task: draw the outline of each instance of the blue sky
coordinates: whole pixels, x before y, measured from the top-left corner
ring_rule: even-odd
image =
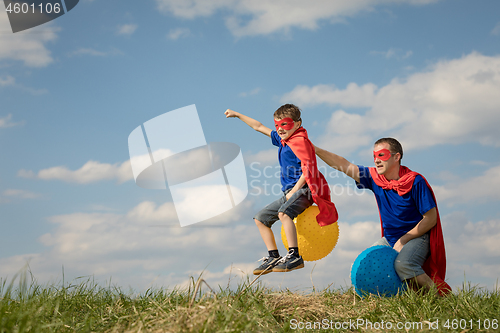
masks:
[[[185,285],[190,275],[197,276],[202,270],[209,285],[233,283],[250,271],[267,251],[251,218],[259,209],[276,198],[277,193],[257,196],[258,185],[279,183],[278,177],[258,178],[258,170],[277,167],[277,152],[266,138],[235,119],[226,119],[223,113],[229,107],[273,127],[272,114],[280,105],[290,101],[302,107],[304,124],[313,143],[337,153],[358,164],[372,165],[371,150],[373,142],[384,135],[399,138],[405,149],[403,164],[423,174],[434,188],[441,214],[448,256],[448,282],[456,287],[466,280],[492,289],[500,275],[499,257],[500,215],[498,208],[500,179],[500,25],[498,1],[424,0],[253,1],[249,0],[186,1],[176,0],[121,1],[83,0],[70,12],[47,24],[12,35],[4,8],[0,6],[0,200],[2,232],[0,236],[0,277],[11,277],[28,263],[39,282],[60,281],[64,266],[65,280],[86,275],[140,291],[151,285],[168,286]],[[232,142],[242,147],[251,192],[242,204],[219,217],[189,228],[179,228],[169,191],[145,190],[134,184],[129,162],[127,139],[132,130],[153,117],[195,103],[208,142]],[[270,274],[261,279],[270,286],[310,290],[312,275],[316,288],[349,286],[349,269],[356,256],[381,235],[374,195],[353,189],[352,181],[323,166],[339,211],[340,240],[331,255],[292,274]]]

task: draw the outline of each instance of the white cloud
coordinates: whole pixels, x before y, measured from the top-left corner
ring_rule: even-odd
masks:
[[[500,22],[498,22],[491,32],[492,35],[499,36],[500,34]]]
[[[458,204],[471,203],[486,203],[491,201],[496,202],[500,201],[500,194],[498,191],[500,184],[500,164],[487,170],[481,175],[464,180],[458,181],[452,181],[448,184],[441,186],[434,186],[433,189],[435,190],[438,201],[442,201],[451,206]]]
[[[198,17],[209,16],[214,14],[218,10],[222,8],[227,7],[234,5],[235,1],[233,0],[216,0],[212,1],[192,0],[188,1],[176,0],[157,0],[158,8],[161,11],[167,13],[171,13],[179,17],[191,19]]]
[[[42,95],[48,93],[48,89],[38,89],[27,87],[21,84],[17,84],[15,78],[9,75],[8,75],[4,78],[0,78],[0,87],[14,87],[25,91],[33,95]]]
[[[117,33],[120,35],[130,35],[134,33],[137,30],[138,26],[137,24],[125,24],[117,27]]]
[[[190,30],[187,28],[178,28],[174,29],[171,29],[167,35],[167,38],[171,40],[177,40],[180,38],[182,38],[189,37],[191,34]]]
[[[46,24],[42,27],[37,27],[24,31],[13,34],[11,29],[8,17],[2,4],[0,7],[0,38],[0,60],[13,60],[23,62],[25,66],[32,67],[44,67],[50,64],[54,61],[49,50],[47,49],[46,44],[53,42],[57,39],[57,33],[60,29],[49,24]]]
[[[496,126],[500,121],[500,96],[498,92],[500,88],[500,56],[485,56],[474,52],[459,59],[440,61],[424,72],[412,74],[404,80],[394,79],[386,86],[379,88],[369,83],[360,87],[354,83],[349,84],[344,90],[331,86],[320,85],[311,87],[299,86],[283,96],[282,100],[293,101],[304,107],[321,104],[338,105],[342,107],[359,107],[364,106],[369,109],[363,114],[351,113],[341,110],[334,112],[327,127],[327,134],[320,138],[318,145],[341,152],[345,152],[366,145],[370,145],[375,139],[388,134],[399,139],[406,149],[419,148],[448,143],[478,142],[484,145],[500,146],[500,134]]]
[[[135,207],[127,213],[127,217],[129,220],[144,223],[164,223],[169,224],[174,221],[177,222],[177,217],[173,203],[169,202],[165,203],[157,208],[155,202],[146,201],[141,203]]]
[[[320,22],[340,22],[346,18],[354,16],[361,12],[372,11],[378,6],[404,3],[412,5],[423,5],[439,1],[437,0],[353,0],[345,1],[313,0],[309,1],[291,0],[268,1],[262,0],[217,0],[213,1],[193,0],[188,1],[182,0],[156,0],[160,12],[170,13],[178,17],[192,19],[199,17],[208,17],[220,11],[226,14],[226,24],[233,34],[238,37],[252,35],[270,34],[276,32],[287,32],[292,28],[314,30],[319,27]]]
[[[311,87],[299,85],[290,92],[285,94],[280,100],[283,103],[294,101],[298,102],[301,106],[322,104],[341,105],[347,107],[368,107],[373,105],[375,101],[377,90],[377,86],[371,83],[359,86],[355,83],[349,83],[345,89],[341,90],[333,85],[329,85],[321,84]]]
[[[254,154],[250,153],[245,153],[244,156],[245,163],[248,165],[254,165],[255,169],[261,165],[274,165],[278,163],[278,152],[277,148],[271,148],[271,149],[260,151]]]
[[[448,272],[446,277],[459,281],[464,279],[464,273],[467,280],[474,284],[479,283],[484,284],[491,288],[496,281],[500,278],[500,267],[498,264],[498,254],[500,250],[500,244],[498,240],[500,236],[500,220],[492,220],[473,222],[467,219],[464,213],[458,212],[441,217],[446,246]]]
[[[374,218],[378,218],[378,209],[375,198],[372,192],[368,190],[360,190],[353,187],[354,182],[351,178],[345,179],[346,186],[338,182],[340,181],[333,181],[327,177],[331,190],[331,199],[335,204],[337,208],[339,216],[339,221],[349,221],[362,216],[373,216]]]
[[[80,48],[72,53],[72,55],[82,55],[101,56],[105,56],[108,54],[105,52],[99,51],[89,48]]]
[[[123,54],[120,50],[113,48],[112,48],[108,51],[101,51],[90,48],[78,48],[80,49],[74,51],[69,55],[72,56],[82,56],[87,55],[97,57],[101,57],[114,56]]]
[[[41,195],[37,193],[31,191],[16,189],[8,189],[3,191],[3,195],[7,197],[11,197],[25,199],[32,199],[39,198]]]
[[[0,118],[0,128],[6,128],[23,125],[24,123],[24,121],[18,122],[13,122],[11,121],[12,117],[12,114],[8,114],[8,115],[2,118]]]
[[[123,286],[143,287],[152,282],[156,277],[160,276],[159,282],[171,287],[186,280],[190,273],[203,268],[210,264],[214,267],[226,267],[237,258],[234,253],[246,253],[257,243],[260,236],[253,222],[247,226],[229,225],[222,227],[199,226],[184,228],[179,227],[172,203],[167,203],[157,206],[150,202],[142,202],[125,214],[97,213],[78,213],[53,216],[48,219],[54,226],[54,230],[41,236],[39,241],[48,248],[46,252],[0,259],[3,274],[14,274],[23,267],[28,257],[32,257],[30,266],[36,278],[46,281],[60,274],[60,268],[63,264],[67,277],[95,275],[97,279],[106,279],[112,276],[113,280]],[[233,221],[241,218],[242,211],[246,211],[245,216],[249,219],[248,205],[241,210],[233,210],[229,219]]]
[[[113,164],[102,163],[95,161],[89,161],[77,170],[71,170],[64,166],[58,166],[40,170],[36,175],[33,171],[21,170],[17,173],[19,177],[28,178],[36,178],[46,180],[59,180],[70,183],[86,184],[106,180],[111,180],[115,179],[121,183],[133,179],[130,161],[127,161],[120,164],[119,163]]]
[[[261,90],[262,89],[258,87],[248,92],[243,92],[238,95],[239,97],[243,97],[252,96],[258,94]]]
[[[353,256],[352,261],[366,248],[370,246],[381,238],[381,229],[380,222],[366,221],[358,222],[352,224],[339,222],[339,237],[338,248],[345,252],[352,251]]]
[[[489,163],[484,161],[478,160],[471,160],[469,163],[472,165],[484,166],[488,166],[489,164]]]
[[[342,110],[338,110],[332,114],[332,115],[326,126],[326,133],[318,138],[316,145],[324,149],[330,150],[341,155],[351,153],[360,147],[371,146],[374,141],[372,133],[367,130],[365,125],[368,120],[361,115],[348,113]]]
[[[0,87],[11,86],[15,84],[15,78],[11,76],[7,76],[4,78],[0,77]]]
[[[387,59],[394,59],[401,60],[406,59],[412,56],[413,52],[409,50],[405,52],[401,49],[397,48],[391,48],[387,51],[371,51],[370,54],[375,55],[381,55]]]

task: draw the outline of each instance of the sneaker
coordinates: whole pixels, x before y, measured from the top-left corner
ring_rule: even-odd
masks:
[[[275,267],[278,263],[282,258],[282,257],[277,258],[273,257],[265,257],[259,260],[264,262],[252,272],[255,275],[262,275],[270,273],[273,271],[274,265]]]
[[[294,250],[290,250],[285,257],[284,257],[280,260],[279,260],[278,264],[274,266],[273,271],[274,272],[288,272],[297,269],[303,268],[304,266],[304,262],[301,256],[297,257],[292,255]]]

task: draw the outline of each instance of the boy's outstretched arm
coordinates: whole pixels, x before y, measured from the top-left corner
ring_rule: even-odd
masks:
[[[340,156],[320,148],[316,146],[314,146],[316,154],[319,157],[326,163],[333,168],[340,171],[344,173],[348,176],[352,178],[358,183],[360,179],[359,174],[359,167],[351,163],[343,157]]]
[[[238,118],[255,130],[266,135],[270,137],[272,130],[264,125],[258,121],[233,110],[227,109],[225,112],[226,118],[229,118],[234,117]]]

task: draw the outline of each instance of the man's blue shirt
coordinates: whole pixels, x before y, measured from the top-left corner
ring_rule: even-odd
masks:
[[[393,247],[397,240],[409,231],[422,220],[423,214],[436,206],[433,196],[424,179],[419,175],[416,176],[411,191],[401,196],[394,190],[385,190],[375,184],[368,167],[358,165],[359,169],[360,180],[356,187],[363,189],[369,189],[374,192],[379,209],[384,232],[384,236]]]
[[[283,146],[281,143],[281,139],[274,129],[271,133],[272,144],[279,147],[278,153],[278,157],[281,169],[281,174],[280,178],[282,186],[282,191],[286,191],[287,189],[292,188],[297,182],[302,174],[301,162],[292,150],[288,145]]]

